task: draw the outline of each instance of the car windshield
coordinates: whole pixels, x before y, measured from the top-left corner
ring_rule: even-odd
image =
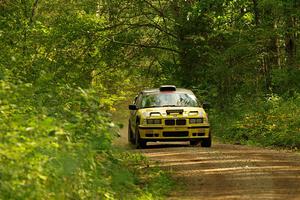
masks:
[[[159,93],[157,94],[148,94],[142,97],[141,106],[142,108],[157,107],[198,107],[198,104],[197,99],[193,94],[177,93]]]

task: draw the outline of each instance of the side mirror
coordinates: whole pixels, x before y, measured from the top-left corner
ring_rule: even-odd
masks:
[[[202,106],[203,108],[208,110],[209,108],[210,110],[210,103],[205,101],[205,103],[204,101]]]
[[[129,110],[137,110],[137,106],[135,104],[131,104],[130,106],[129,104]]]

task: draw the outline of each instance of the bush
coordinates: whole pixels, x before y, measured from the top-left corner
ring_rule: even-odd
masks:
[[[142,187],[147,188],[148,182],[143,185],[139,183],[141,176],[140,171],[146,163],[142,157],[115,151],[110,144],[118,128],[111,122],[106,112],[100,110],[101,106],[95,91],[78,88],[72,88],[66,85],[49,85],[49,87],[37,87],[30,84],[20,83],[16,85],[2,80],[0,86],[0,127],[1,131],[0,144],[0,199],[121,199],[133,199],[145,196],[142,191]]]
[[[300,95],[295,95],[295,97],[286,99],[276,95],[272,95],[267,98],[258,100],[251,104],[245,105],[239,104],[231,111],[226,113],[232,113],[230,114],[213,114],[213,123],[216,134],[225,140],[238,143],[251,144],[257,144],[265,146],[277,146],[291,148],[300,148],[300,142],[299,136],[300,128]]]

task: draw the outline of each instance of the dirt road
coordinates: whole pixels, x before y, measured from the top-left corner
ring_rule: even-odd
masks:
[[[158,161],[159,165],[164,169],[172,172],[174,178],[177,182],[182,184],[184,189],[180,191],[173,191],[167,199],[177,199],[207,199],[211,200],[244,199],[282,199],[287,200],[291,199],[295,200],[300,199],[300,154],[284,151],[280,151],[236,145],[215,144],[210,148],[192,147],[184,143],[150,143],[149,147],[139,151],[154,161]],[[116,143],[119,145],[127,146],[127,133],[125,127],[122,136]]]

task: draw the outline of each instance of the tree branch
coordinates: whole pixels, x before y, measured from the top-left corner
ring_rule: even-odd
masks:
[[[170,32],[167,32],[169,31],[163,29],[162,27],[155,23],[155,24],[150,23],[144,24],[140,24],[136,23],[138,24],[128,24],[128,26],[137,27],[148,27],[157,29],[163,33],[164,33],[176,39],[177,39],[177,36],[174,34]]]
[[[145,0],[143,1],[147,4],[158,13],[159,13],[160,16],[164,16],[164,13],[159,9],[149,2],[150,1]]]
[[[164,50],[174,52],[179,54],[181,52],[175,49],[170,48],[161,46],[150,45],[138,44],[134,43],[130,43],[118,41],[115,41],[117,40],[106,38],[110,41],[114,43],[123,45],[130,46],[145,48],[156,49]]]
[[[33,22],[33,18],[35,14],[35,11],[37,7],[38,3],[39,0],[35,0],[31,11],[31,15],[29,21],[30,26]]]

